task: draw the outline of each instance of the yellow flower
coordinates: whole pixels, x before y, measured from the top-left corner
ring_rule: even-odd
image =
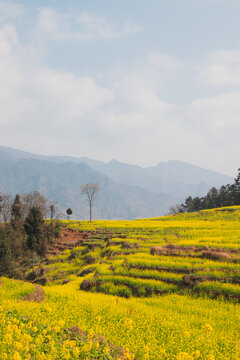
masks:
[[[143,352],[147,353],[147,352],[151,351],[150,350],[148,346],[144,346],[143,348]]]
[[[61,329],[59,326],[56,326],[52,329],[57,333],[59,333]]]
[[[123,326],[130,330],[130,331],[134,329],[133,328],[134,323],[132,319],[128,318],[127,317],[124,321]]]
[[[166,356],[166,351],[164,349],[160,348],[159,351],[160,354],[164,356]]]
[[[190,333],[188,331],[184,331],[183,334],[185,338],[189,338],[190,337]]]
[[[212,326],[209,324],[204,324],[202,327],[202,329],[208,332],[212,332],[213,330]]]
[[[65,360],[67,360],[71,359],[71,356],[69,350],[65,347],[64,346],[61,350],[61,354]]]
[[[212,352],[207,356],[207,358],[205,359],[210,360],[215,360],[215,357]]]
[[[36,337],[35,342],[36,340],[36,344],[42,344],[44,339],[42,335],[40,334]]]
[[[80,352],[80,348],[79,347],[75,347],[73,350],[73,356],[78,357],[79,357]]]
[[[90,330],[88,333],[88,338],[91,339],[93,338],[94,334],[93,330]]]
[[[100,315],[96,317],[97,321],[100,322],[102,318]]]
[[[49,343],[50,348],[51,347],[54,347],[55,343],[54,339],[53,341],[52,339]]]
[[[57,356],[57,350],[53,347],[52,346],[50,351],[53,358],[54,360]]]
[[[86,325],[83,325],[81,328],[84,333],[87,329]]]
[[[88,348],[87,344],[86,344],[82,346],[82,351],[85,352],[83,353],[88,352]]]
[[[47,358],[45,354],[44,353],[40,353],[38,354],[39,360],[46,360]]]
[[[8,333],[4,335],[4,342],[8,343],[12,343],[12,335]]]
[[[186,352],[182,352],[177,355],[177,360],[193,360],[193,357],[187,353]]]
[[[107,345],[105,348],[104,346],[103,353],[104,355],[105,353],[105,355],[109,353],[109,348]]]
[[[21,356],[20,356],[19,352],[15,352],[13,356],[13,360],[22,360]]]
[[[199,359],[201,355],[200,351],[198,350],[196,350],[194,354],[194,358],[197,359]]]
[[[23,344],[19,342],[15,342],[14,345],[14,347],[17,349],[15,350],[22,351],[23,349]]]
[[[66,323],[62,320],[61,319],[58,323],[58,325],[62,328],[65,324]]]
[[[124,359],[127,360],[134,360],[135,359],[135,355],[132,353],[127,352],[126,354],[125,352]],[[119,360],[118,358],[117,360]]]

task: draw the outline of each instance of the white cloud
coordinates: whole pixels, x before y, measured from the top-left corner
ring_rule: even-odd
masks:
[[[21,5],[4,1],[0,3],[0,23],[4,23],[8,21],[12,21],[15,20],[20,17],[23,13],[23,8]]]
[[[151,53],[148,59],[150,64],[151,64],[157,67],[168,69],[172,70],[180,67],[181,65],[181,63],[179,61],[172,57],[167,54],[161,53]]]
[[[139,26],[129,23],[125,23],[120,29],[116,29],[113,24],[109,22],[107,18],[92,14],[85,11],[80,14],[66,13],[68,14],[61,14],[50,8],[43,8],[40,12],[37,26],[35,30],[39,37],[44,37],[48,40],[60,42],[68,41],[77,42],[87,41],[99,39],[109,39],[122,37],[139,32],[141,30]]]
[[[240,50],[231,50],[225,51],[221,50],[223,51],[218,51],[210,55],[210,60],[212,63],[219,64],[231,65],[237,63],[239,64],[240,62]]]
[[[28,51],[28,47],[23,47],[20,42],[14,27],[7,25],[0,30],[0,76],[1,80],[0,95],[0,124],[8,126],[16,126],[21,123],[21,131],[29,131],[33,133],[39,130],[40,126],[45,133],[45,125],[50,131],[56,126],[67,123],[71,126],[76,125],[79,131],[83,117],[98,107],[112,100],[113,95],[111,90],[98,86],[94,80],[88,77],[78,77],[74,73],[58,71],[43,66],[38,64]]]
[[[125,23],[122,27],[122,28],[118,30],[114,29],[112,24],[110,23],[106,17],[101,17],[94,14],[89,14],[89,13],[85,11],[80,15],[78,16],[77,21],[83,26],[85,30],[85,34],[91,34],[92,37],[95,38],[99,37],[104,38],[114,38],[123,37],[130,34],[139,32],[141,30],[140,26],[129,23]]]
[[[211,133],[218,132],[222,131],[223,137],[226,128],[235,129],[233,132],[233,138],[235,135],[236,127],[240,132],[240,124],[239,120],[240,116],[240,91],[233,92],[227,93],[212,97],[199,99],[195,100],[190,104],[189,109],[189,114],[193,121],[195,126],[198,125],[207,136],[206,130]]]
[[[161,111],[168,111],[169,105],[164,101],[160,99],[156,93],[155,86],[155,79],[152,79],[152,74],[146,73],[139,71],[140,72],[123,77],[115,83],[114,88],[118,98],[122,100],[121,107],[126,107],[130,109],[134,109],[140,112],[150,111],[151,113],[155,113]]]
[[[201,67],[200,70],[199,77],[201,81],[209,85],[214,86],[220,87],[227,86],[233,86],[235,87],[240,85],[240,50],[236,50],[234,51],[219,51],[214,53],[207,59],[206,64]]]

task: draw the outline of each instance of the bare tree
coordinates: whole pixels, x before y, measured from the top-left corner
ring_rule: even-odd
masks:
[[[49,207],[50,211],[50,215],[51,223],[53,223],[53,219],[55,214],[55,205],[53,204],[52,203]]]
[[[9,194],[4,194],[0,193],[0,220],[2,217],[3,222],[5,223],[9,221],[10,221],[11,215],[11,208],[12,204],[11,195]]]
[[[22,195],[23,213],[25,219],[29,212],[32,207],[38,207],[45,218],[47,215],[47,214],[49,207],[49,203],[48,205],[49,200],[39,192],[37,191],[35,191]]]
[[[54,218],[55,220],[58,219],[63,218],[65,216],[62,210],[61,210],[57,201],[53,202],[49,201],[48,212],[49,213],[51,222],[53,222]]]
[[[181,204],[176,204],[175,206],[171,206],[169,209],[169,213],[166,215],[175,215],[179,213],[183,213],[184,211],[183,205]]]
[[[80,190],[80,194],[85,196],[88,202],[89,206],[89,215],[90,223],[92,220],[92,207],[96,198],[97,195],[100,190],[100,185],[99,187],[98,183],[88,183],[83,186],[81,186]]]

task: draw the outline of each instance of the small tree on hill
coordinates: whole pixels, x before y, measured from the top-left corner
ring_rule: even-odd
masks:
[[[68,217],[68,221],[69,219],[72,214],[73,213],[71,208],[68,208],[66,211]]]
[[[53,219],[55,214],[55,205],[53,204],[52,203],[49,207],[50,211],[50,215],[51,223],[53,223]]]
[[[92,207],[95,201],[97,195],[100,190],[100,186],[96,183],[88,183],[86,184],[80,188],[80,194],[85,196],[89,206],[89,220],[91,223],[92,219]]]

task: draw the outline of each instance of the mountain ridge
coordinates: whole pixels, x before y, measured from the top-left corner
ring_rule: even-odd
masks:
[[[170,206],[183,201],[188,195],[197,196],[203,195],[213,186],[218,186],[234,181],[231,177],[209,170],[200,168],[196,166],[182,161],[174,160],[165,163],[161,162],[154,167],[143,168],[137,165],[126,164],[113,159],[106,163],[84,157],[77,158],[65,156],[50,156],[34,154],[12,148],[0,146],[0,191],[4,192],[21,193],[38,190],[54,201],[58,201],[63,211],[69,207],[73,208],[75,218],[87,218],[87,205],[78,197],[80,186],[90,182],[99,182],[102,189],[96,202],[95,218],[104,219],[133,219],[139,217],[151,217],[163,215],[167,212]]]

